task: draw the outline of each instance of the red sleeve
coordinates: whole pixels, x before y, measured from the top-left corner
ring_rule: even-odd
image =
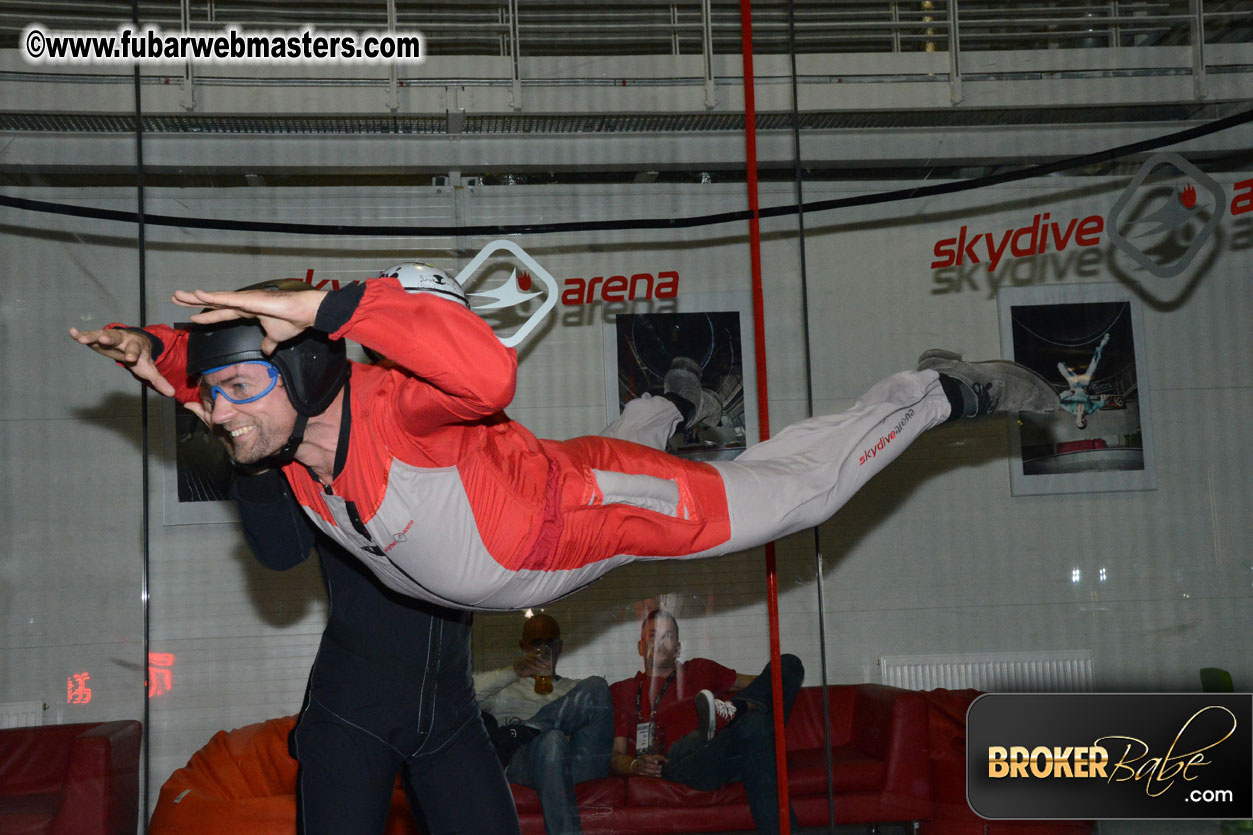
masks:
[[[517,358],[515,350],[505,347],[482,319],[464,306],[430,293],[406,293],[395,279],[369,280],[346,323],[329,334],[333,338],[348,338],[381,353],[426,384],[404,387],[399,397],[400,419],[411,431],[461,421],[473,421],[499,413],[513,398],[516,382]]]
[[[158,371],[175,389],[175,398],[180,404],[199,399],[198,383],[188,379],[186,371],[186,345],[189,331],[160,324],[146,326],[140,329],[155,340],[155,352],[154,363]],[[127,326],[112,322],[107,328],[126,328]]]
[[[734,687],[738,673],[733,669],[724,666],[708,659],[703,659],[709,666],[708,679],[711,683],[706,687],[720,698]]]
[[[707,689],[720,697],[734,686],[737,675],[736,671],[709,659],[697,658],[685,662],[684,669],[685,677],[681,693],[685,697],[692,697],[701,690]]]

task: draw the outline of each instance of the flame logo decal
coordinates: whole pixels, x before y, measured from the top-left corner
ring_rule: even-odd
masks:
[[[1213,235],[1226,210],[1226,196],[1221,185],[1177,153],[1167,151],[1155,154],[1148,158],[1115,201],[1106,217],[1106,225],[1111,243],[1149,274],[1164,278],[1174,277],[1186,269]],[[1173,179],[1176,184],[1170,187],[1163,201],[1159,190]]]
[[[557,280],[533,258],[516,244],[506,239],[501,239],[488,243],[455,277],[464,287],[490,256],[501,251],[508,252],[526,268],[520,273],[515,267],[508,279],[497,287],[469,294],[474,297],[489,299],[486,303],[473,305],[474,310],[497,310],[517,306],[537,297],[545,296],[541,304],[513,333],[501,338],[501,342],[508,347],[514,347],[524,340],[556,306],[560,295],[560,289]],[[532,291],[533,281],[538,281],[546,292]]]
[[[519,305],[542,294],[535,292],[524,292],[530,288],[531,280],[529,274],[524,271],[520,277],[515,268],[509,279],[500,285],[487,291],[471,293],[471,296],[491,299],[488,303],[472,305],[475,310],[495,310]]]

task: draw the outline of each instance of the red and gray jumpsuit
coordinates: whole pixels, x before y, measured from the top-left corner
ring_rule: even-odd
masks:
[[[352,363],[333,482],[324,488],[298,461],[283,468],[295,496],[315,525],[358,557],[390,588],[436,604],[482,610],[509,610],[545,603],[573,592],[620,565],[643,558],[705,557],[746,549],[823,522],[924,430],[947,419],[951,410],[934,371],[904,372],[880,381],[847,412],[797,423],[730,462],[691,462],[636,443],[596,435],[564,441],[541,440],[502,412],[514,395],[517,353],[502,345],[488,325],[470,310],[433,294],[407,294],[394,279],[378,279],[328,293],[313,326],[335,338],[349,338],[390,358],[397,368]],[[185,373],[185,335],[166,328],[149,328],[164,343],[157,368],[176,385],[181,402],[198,396]],[[667,401],[654,397],[650,419],[678,420],[677,410]]]

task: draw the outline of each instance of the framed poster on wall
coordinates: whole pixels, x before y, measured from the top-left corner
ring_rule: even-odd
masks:
[[[1062,408],[1052,415],[1020,414],[1011,424],[1011,491],[1014,496],[1060,493],[1156,489],[1149,377],[1145,361],[1141,301],[1119,284],[1089,284],[1004,288],[997,294],[1003,355],[1040,373],[1058,393]]]
[[[696,427],[678,429],[666,446],[670,452],[699,460],[733,459],[758,439],[751,296],[735,293],[685,297],[675,310],[655,311],[638,308],[618,313],[605,327],[606,399],[608,421],[616,420],[626,402],[644,394],[662,396],[667,375],[676,368],[699,384],[689,391],[699,390]]]
[[[224,445],[194,414],[178,405],[174,399],[154,394],[149,396],[158,400],[158,417],[155,422],[161,429],[162,444],[160,448],[161,492],[163,499],[162,522],[165,526],[227,522],[238,522],[238,512],[227,494],[234,477],[233,465]],[[185,327],[189,311],[168,301],[162,301],[157,306],[158,313],[155,321],[175,323],[175,327]]]
[[[194,414],[176,404],[172,398],[161,397],[159,402],[161,427],[164,444],[161,458],[164,504],[162,518],[164,525],[176,525],[238,521],[238,512],[226,494],[233,480],[233,466],[224,446]]]

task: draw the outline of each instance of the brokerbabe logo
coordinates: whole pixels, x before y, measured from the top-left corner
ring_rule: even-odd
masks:
[[[967,796],[971,809],[987,819],[1128,819],[1161,818],[1232,819],[1253,817],[1253,694],[999,694],[982,696],[971,705],[967,718]]]

